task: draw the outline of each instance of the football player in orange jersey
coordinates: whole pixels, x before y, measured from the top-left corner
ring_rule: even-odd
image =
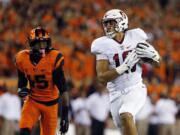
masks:
[[[16,57],[16,64],[18,72],[18,95],[22,98],[27,97],[23,105],[20,123],[20,135],[30,135],[32,127],[34,126],[36,122],[40,119],[41,135],[54,135],[57,127],[58,113],[58,102],[60,96],[62,103],[62,109],[60,125],[60,132],[63,134],[67,132],[69,126],[68,117],[69,96],[67,90],[66,86],[66,82],[63,70],[64,58],[62,54],[58,51],[53,49],[51,46],[51,39],[47,31],[41,27],[36,27],[38,28],[32,29],[28,38],[30,47],[30,50],[24,50],[19,52]],[[27,85],[29,81],[30,88],[28,90]]]

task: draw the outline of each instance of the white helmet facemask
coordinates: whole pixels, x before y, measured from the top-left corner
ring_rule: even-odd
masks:
[[[107,11],[104,16],[102,20],[103,27],[106,37],[107,35],[110,39],[111,38],[115,37],[116,33],[121,32],[123,32],[128,29],[128,18],[126,14],[122,11],[118,9],[114,9]],[[114,21],[115,23],[115,24],[111,26],[114,28],[111,28],[107,27],[107,23],[110,23],[110,21]]]

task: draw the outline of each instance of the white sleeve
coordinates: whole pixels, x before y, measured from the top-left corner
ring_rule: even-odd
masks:
[[[97,54],[96,56],[96,60],[102,60],[103,59],[108,60],[108,59],[107,55],[103,54]]]
[[[94,55],[101,54],[105,54],[106,50],[107,50],[106,46],[107,42],[103,41],[106,39],[101,38],[97,38],[99,39],[96,39],[92,42],[91,47],[91,53],[96,54]]]
[[[106,55],[106,51],[105,47],[106,49],[104,42],[101,40],[97,39],[93,41],[91,47],[91,53],[92,53],[96,55],[96,60],[105,60],[103,59],[108,60],[108,56]]]

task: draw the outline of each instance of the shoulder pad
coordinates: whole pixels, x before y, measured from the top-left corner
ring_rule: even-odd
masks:
[[[24,56],[29,54],[29,50],[23,50],[19,52],[18,52],[15,57],[16,61],[24,57]]]
[[[107,49],[108,43],[109,42],[109,38],[104,36],[99,38],[98,38],[93,41],[91,45],[91,53],[96,54],[100,54],[104,53]]]
[[[134,29],[128,30],[129,33],[135,36],[136,36],[137,39],[137,37],[142,40],[147,40],[148,38],[147,34],[144,32],[145,31],[140,28],[136,28]]]
[[[136,28],[135,30],[134,28],[134,31],[141,39],[146,40],[148,39],[148,37],[146,33],[144,32],[145,31],[140,28]]]
[[[23,71],[22,64],[24,60],[24,58],[26,58],[28,54],[29,56],[29,50],[23,50],[19,52],[18,52],[15,57],[15,64],[18,69],[22,71]]]
[[[19,55],[29,54],[29,50],[23,50],[21,51],[20,51],[16,54]]]
[[[60,53],[59,52],[56,56],[56,58],[54,64],[55,69],[56,68],[64,64],[64,58],[62,54]]]

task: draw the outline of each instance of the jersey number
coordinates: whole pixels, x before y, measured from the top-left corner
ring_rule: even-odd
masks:
[[[115,60],[116,67],[120,66],[119,56],[117,52],[113,57],[114,62]],[[124,61],[129,52],[132,52],[130,51],[125,51],[124,53],[123,51],[122,58],[123,56],[123,61]],[[131,70],[131,72],[135,72],[136,70],[136,66],[135,64]],[[124,72],[127,73],[128,73],[128,71]]]
[[[32,78],[29,74],[28,76],[27,76],[30,83],[30,86],[33,88],[44,89],[48,87],[48,82],[45,77],[45,75],[35,75],[33,79]]]

